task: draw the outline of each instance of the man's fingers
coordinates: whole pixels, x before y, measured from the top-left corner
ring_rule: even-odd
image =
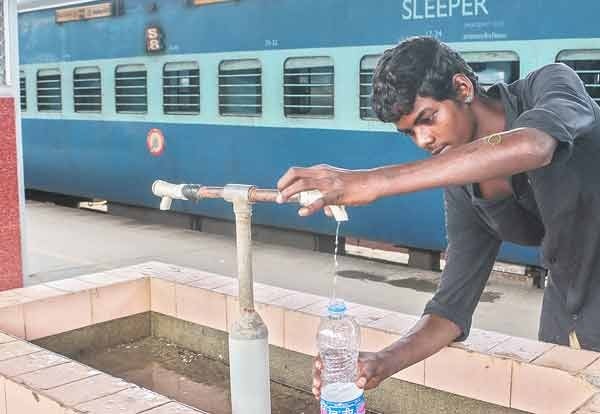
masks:
[[[312,390],[312,392],[315,397],[315,399],[319,400],[320,398],[320,390],[317,388],[313,387]]]
[[[321,382],[321,377],[322,363],[320,359],[321,358],[316,358],[314,362],[313,371],[312,369],[313,377],[313,386],[315,386],[319,387]]]
[[[283,193],[283,190],[287,188],[298,180],[308,178],[316,178],[320,176],[320,171],[314,168],[292,167],[279,179],[277,185],[277,189]]]
[[[325,202],[323,198],[319,198],[312,203],[306,206],[301,208],[298,213],[301,216],[308,216],[318,211],[324,207],[325,206]]]
[[[297,178],[298,171],[300,170],[300,167],[293,167],[288,169],[284,175],[278,180],[277,187],[280,191],[286,187]]]
[[[363,376],[361,376],[356,382],[356,386],[361,389],[365,387],[367,383],[367,378]]]
[[[320,377],[313,376],[312,386],[313,388],[320,389],[322,384],[321,381]]]
[[[311,177],[305,177],[297,179],[285,188],[282,190],[280,190],[280,195],[284,201],[294,195],[303,191],[314,190],[318,188],[318,181]]]
[[[314,359],[313,370],[313,376],[312,391],[314,395],[317,400],[320,398],[321,378],[322,362],[319,355]]]
[[[322,178],[328,175],[333,168],[331,166],[324,164],[320,164],[309,167],[293,167],[289,168],[286,172],[278,181],[277,186],[278,190],[282,190],[288,186],[294,181],[299,178],[307,177],[318,178]]]
[[[329,206],[325,206],[324,208],[324,212],[326,216],[331,217],[333,216],[333,214]]]

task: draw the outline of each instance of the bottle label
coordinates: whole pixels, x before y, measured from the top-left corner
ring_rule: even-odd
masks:
[[[359,397],[354,400],[347,402],[332,402],[322,399],[320,401],[320,414],[366,414],[366,406],[364,396],[365,395],[361,393]]]

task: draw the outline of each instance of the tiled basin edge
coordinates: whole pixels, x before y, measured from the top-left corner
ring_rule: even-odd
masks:
[[[202,271],[158,262],[149,262],[118,269],[0,293],[0,330],[6,333],[0,340],[0,414],[103,412],[93,402],[107,406],[107,398],[119,406],[127,402],[134,404],[131,413],[144,412],[155,414],[199,412],[182,406],[159,395],[98,372],[47,351],[25,342],[118,318],[151,311],[226,332],[238,315],[236,279]],[[474,329],[467,342],[454,344],[435,355],[395,375],[399,379],[470,398],[534,413],[600,413],[600,353],[578,350],[487,331]],[[328,298],[256,283],[255,296],[258,311],[269,328],[269,340],[272,345],[310,355],[316,355],[314,339],[320,316],[324,313]],[[416,317],[349,302],[348,309],[362,326],[362,350],[379,350],[406,333],[416,321]],[[72,382],[59,384],[29,378],[53,374],[58,378],[70,378],[62,369],[72,369]],[[97,381],[110,390],[123,388],[104,396],[95,395],[83,381]],[[68,386],[88,392],[87,401],[73,401],[74,391],[69,390],[69,401],[58,390]],[[157,407],[135,408],[135,404],[152,404],[156,401]],[[32,372],[15,371],[15,366],[30,367]]]

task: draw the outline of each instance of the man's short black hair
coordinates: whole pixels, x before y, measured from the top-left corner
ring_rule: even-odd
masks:
[[[452,79],[455,74],[461,73],[467,76],[473,84],[478,94],[482,92],[479,88],[476,75],[472,69],[459,54],[443,43],[432,37],[413,37],[403,41],[393,48],[386,50],[375,68],[373,79],[373,85],[372,108],[379,119],[385,122],[397,122],[400,118],[413,110],[415,100],[417,96],[434,98],[439,101],[449,99],[456,99],[456,92]]]

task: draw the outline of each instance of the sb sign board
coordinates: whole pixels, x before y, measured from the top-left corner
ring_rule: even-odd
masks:
[[[74,21],[95,19],[98,18],[109,17],[113,15],[113,7],[112,2],[108,2],[87,6],[74,7],[57,10],[55,16],[56,23],[62,23]]]
[[[160,52],[164,50],[164,46],[163,37],[161,29],[157,26],[150,26],[145,29],[146,47],[146,51],[149,53],[155,53]]]

